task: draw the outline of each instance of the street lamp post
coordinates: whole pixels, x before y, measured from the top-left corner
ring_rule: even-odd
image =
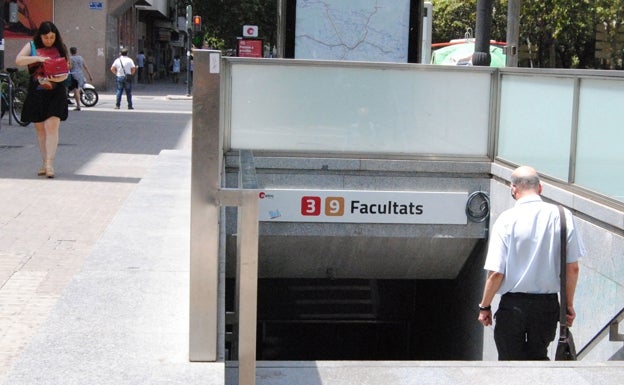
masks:
[[[187,90],[187,96],[191,96],[191,61],[192,39],[192,7],[190,4],[186,6],[186,24],[185,24],[187,36],[187,72],[186,76]]]
[[[5,46],[4,38],[5,18],[4,12],[5,4],[5,0],[0,0],[0,69],[4,69],[4,54]]]
[[[518,65],[519,30],[519,20],[520,16],[521,0],[508,0],[508,15],[506,41],[506,67],[517,67]]]
[[[475,51],[473,55],[473,65],[478,66],[490,66],[491,61],[490,46],[490,42],[492,19],[492,0],[477,0],[476,28],[475,35]]]

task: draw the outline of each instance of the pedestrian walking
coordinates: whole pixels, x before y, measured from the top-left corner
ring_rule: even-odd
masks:
[[[120,56],[114,61],[110,69],[112,73],[116,76],[116,102],[115,109],[119,109],[123,92],[125,89],[128,108],[130,110],[134,109],[132,99],[132,77],[136,71],[136,67],[133,60],[128,57],[128,51],[125,47],[121,52]]]
[[[177,84],[179,81],[179,77],[181,69],[181,65],[180,56],[176,54],[172,60],[171,69],[172,67],[172,81]]]
[[[492,229],[484,268],[488,271],[479,311],[478,319],[485,327],[493,324],[491,305],[495,293],[502,295],[495,317],[494,337],[500,360],[548,360],[548,346],[555,339],[559,310],[558,293],[560,289],[560,221],[565,219],[567,227],[567,263],[566,274],[567,322],[570,327],[575,319],[574,295],[579,272],[578,260],[586,253],[571,213],[565,208],[565,218],[560,218],[558,206],[543,202],[541,198],[542,186],[537,172],[532,167],[522,166],[513,171],[511,178],[511,195],[516,201],[515,206],[503,212],[496,221]]]
[[[34,123],[43,164],[38,171],[38,175],[50,178],[55,177],[54,162],[59,140],[59,132],[60,122],[66,120],[68,115],[67,88],[63,83],[67,78],[68,74],[53,76],[46,76],[43,72],[43,62],[57,58],[64,58],[69,61],[67,49],[57,28],[51,21],[44,21],[40,25],[32,40],[25,44],[16,57],[15,63],[19,66],[28,66],[28,70],[31,77],[28,87],[27,95],[22,109],[21,120]]]
[[[144,82],[144,78],[145,74],[144,73],[144,69],[146,61],[146,57],[144,53],[144,51],[140,51],[138,55],[137,56],[137,78],[138,83],[140,83]]]
[[[155,62],[154,58],[151,53],[149,53],[147,59],[147,71],[148,83],[153,83],[155,71]]]
[[[85,73],[88,75],[90,81],[92,81],[92,76],[84,59],[81,55],[78,55],[77,47],[70,47],[70,60],[71,64],[70,67],[70,71],[72,79],[72,83],[71,88],[73,89],[76,106],[74,110],[80,111],[80,96],[83,88],[86,82]]]

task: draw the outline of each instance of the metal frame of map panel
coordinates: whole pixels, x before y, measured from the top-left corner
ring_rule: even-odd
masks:
[[[282,34],[281,43],[284,47],[278,47],[278,51],[282,54],[284,58],[295,58],[295,44],[297,0],[278,0],[278,7],[283,15],[282,26]],[[418,63],[422,48],[421,44],[424,0],[410,0],[410,9],[408,34],[407,63]]]

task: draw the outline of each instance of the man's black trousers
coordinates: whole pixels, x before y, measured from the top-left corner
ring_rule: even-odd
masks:
[[[495,321],[494,337],[498,353],[499,360],[548,360],[548,346],[555,338],[559,314],[559,303],[557,294],[543,294],[507,293],[502,296],[499,307],[495,315]]]

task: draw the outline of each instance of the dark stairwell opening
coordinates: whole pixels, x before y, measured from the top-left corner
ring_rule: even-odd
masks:
[[[285,278],[259,279],[258,287],[257,360],[481,360],[483,351],[483,328],[477,321],[477,306],[480,299],[484,280],[483,262],[485,241],[480,241],[456,278],[451,280],[332,279],[307,279]],[[228,293],[234,293],[234,280],[228,280]],[[231,337],[226,347],[231,352],[236,339]],[[233,310],[233,299],[229,295],[228,312]]]

